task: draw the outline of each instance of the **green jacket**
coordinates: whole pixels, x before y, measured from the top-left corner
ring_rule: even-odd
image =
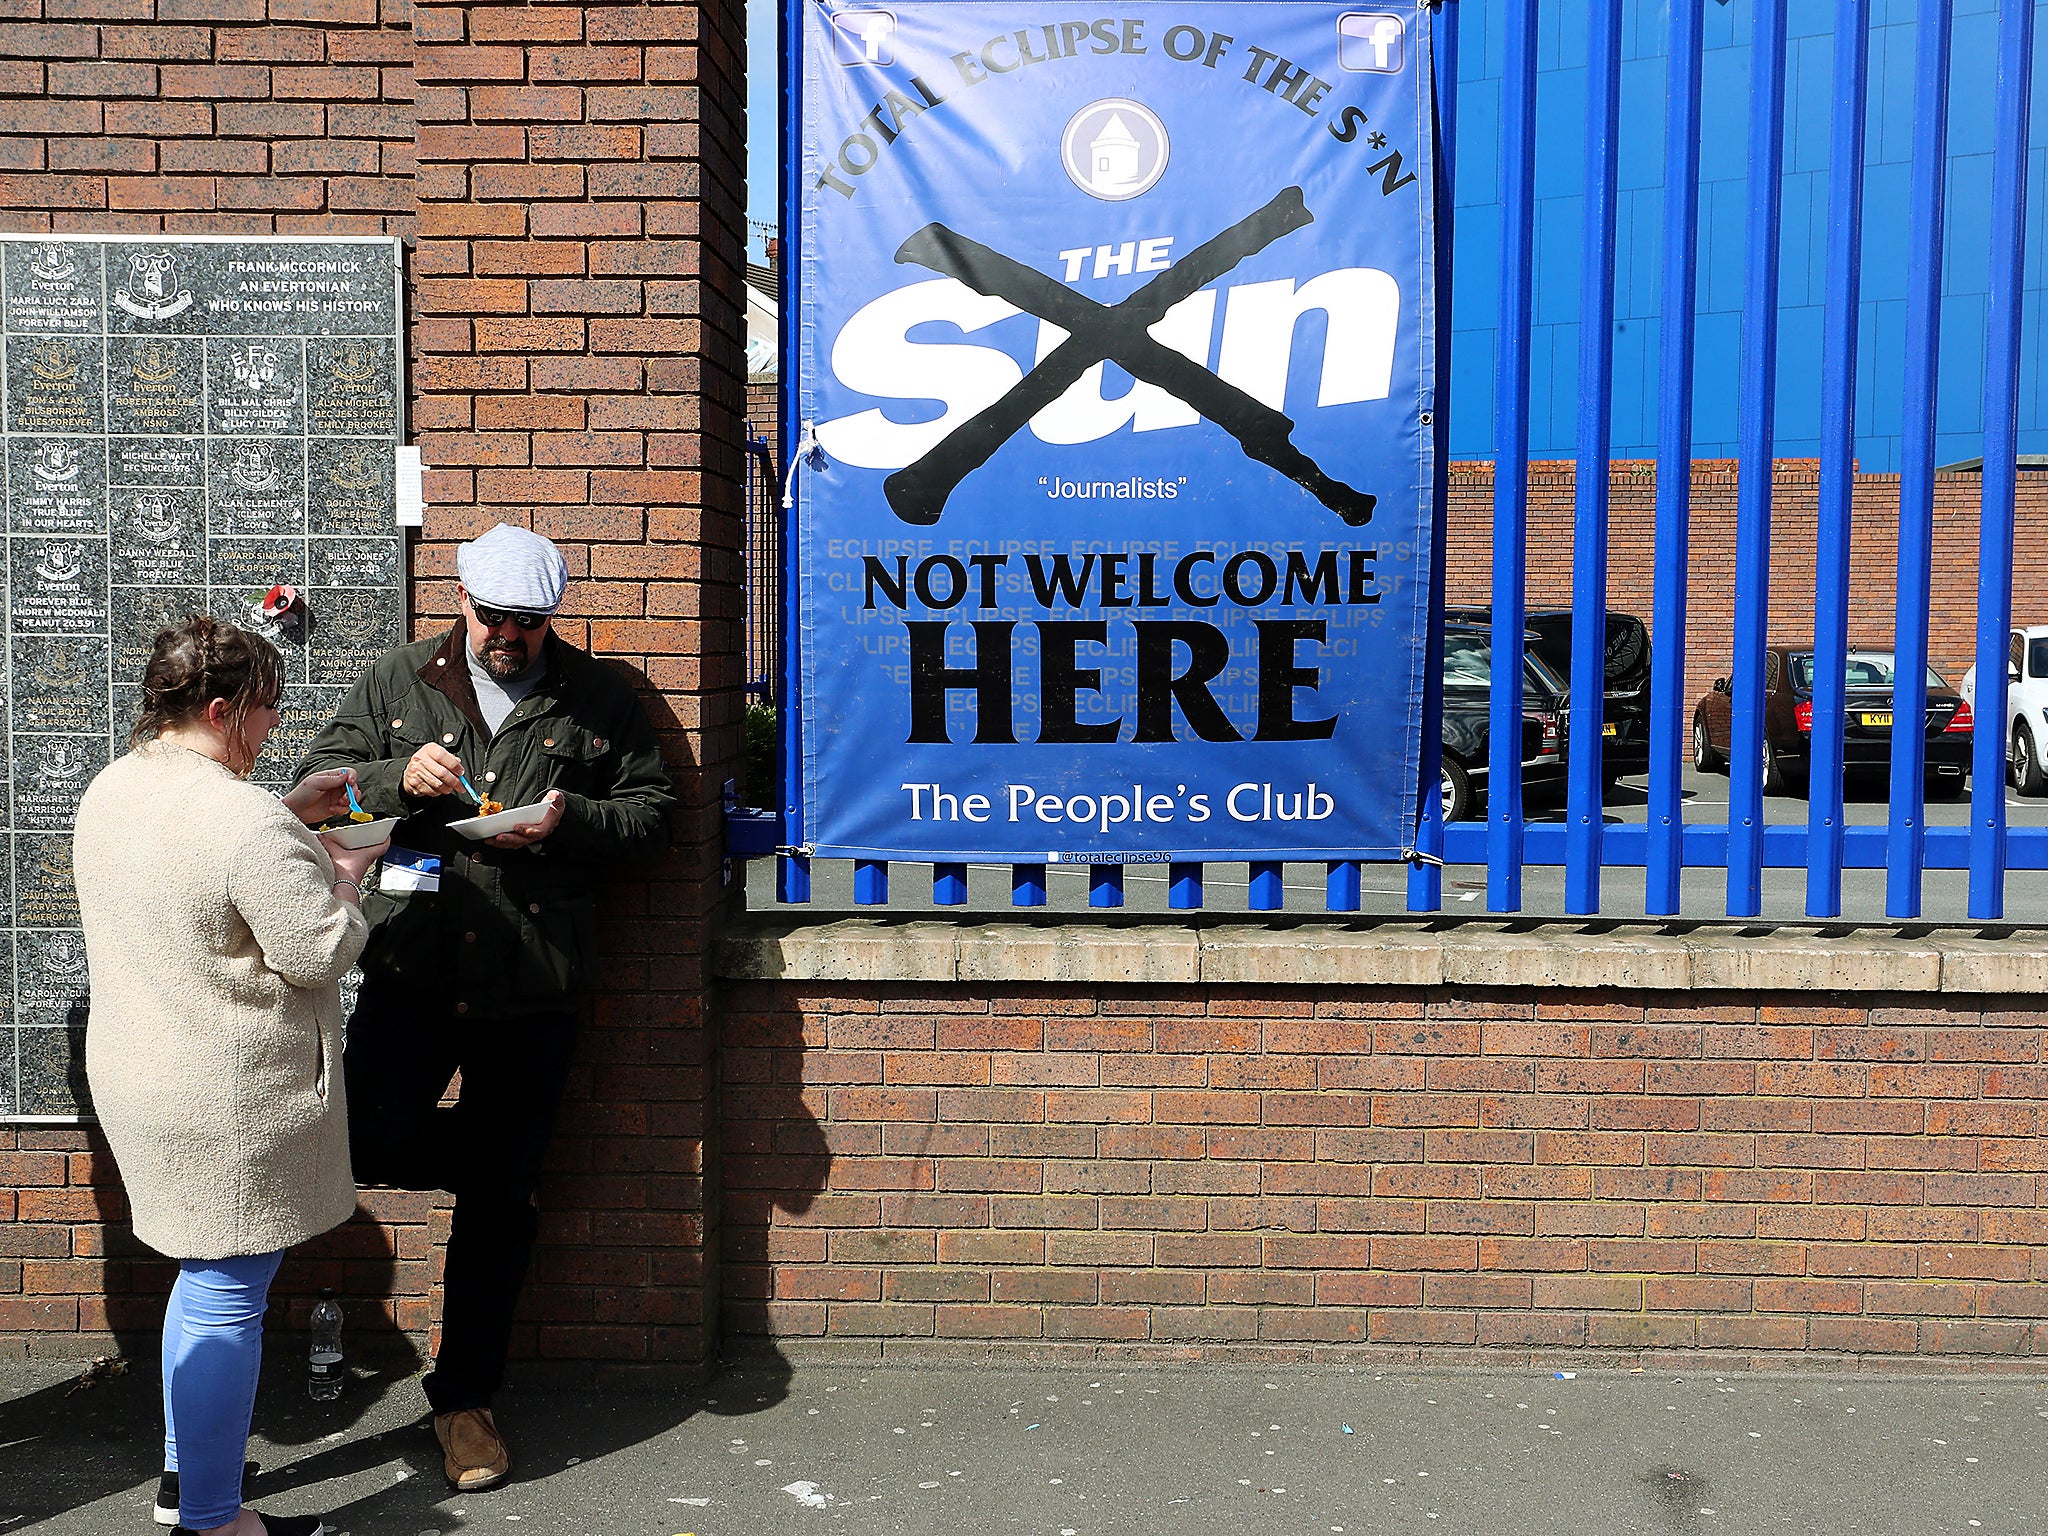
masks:
[[[446,637],[403,646],[378,659],[315,739],[299,767],[299,777],[327,767],[356,769],[360,803],[373,816],[401,816],[392,845],[442,859],[439,891],[364,892],[371,933],[361,961],[366,980],[434,998],[459,1014],[496,1018],[576,1008],[592,988],[597,969],[594,898],[598,884],[624,862],[653,858],[667,849],[674,796],[651,725],[628,683],[600,662],[552,635],[543,682],[514,708],[494,736],[485,726],[463,653],[464,629],[459,623]],[[554,833],[524,850],[501,850],[449,831],[448,824],[477,814],[460,795],[415,799],[399,787],[406,762],[427,742],[455,753],[478,792],[511,807],[534,803],[550,788],[566,792],[564,815]]]

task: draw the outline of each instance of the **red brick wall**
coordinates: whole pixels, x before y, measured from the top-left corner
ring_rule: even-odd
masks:
[[[414,628],[435,632],[453,615],[453,546],[501,519],[533,526],[561,543],[575,577],[559,628],[635,680],[660,732],[681,799],[674,855],[659,869],[615,884],[604,912],[607,974],[575,1064],[542,1198],[544,1232],[515,1350],[525,1356],[638,1368],[699,1368],[710,1354],[712,1221],[704,1178],[709,1067],[703,959],[707,926],[722,901],[720,784],[739,770],[741,533],[743,12],[736,0],[574,5],[267,0],[0,0],[0,230],[397,233],[410,240],[412,418],[430,473],[426,529],[410,547]],[[118,1180],[91,1130],[0,1126],[0,1348],[150,1347],[170,1270],[128,1236]],[[296,1318],[319,1285],[342,1288],[358,1335],[428,1337],[445,1199],[372,1192],[360,1219],[295,1255],[277,1289]]]
[[[17,1359],[30,1352],[69,1354],[117,1352],[144,1360],[152,1359],[175,1266],[133,1240],[117,1171],[97,1131],[87,1127],[0,1126],[0,1359]],[[292,1252],[273,1292],[275,1321],[302,1328],[318,1290],[332,1286],[344,1298],[350,1330],[348,1346],[359,1358],[388,1356],[399,1339],[426,1340],[433,1318],[428,1292],[435,1275],[435,1243],[446,1238],[446,1216],[432,1196],[384,1192],[365,1192],[357,1220]]]
[[[0,227],[12,232],[410,233],[413,204],[412,34],[408,0],[0,0]]]
[[[720,1016],[727,1326],[785,1339],[887,1339],[929,1352],[996,1341],[1065,1342],[1138,1356],[1373,1350],[1439,1356],[1486,1346],[1548,1355],[1768,1359],[1790,1350],[1872,1357],[1993,1356],[2037,1365],[2048,1344],[2048,1220],[2042,1179],[2043,1015],[2025,998],[1956,1011],[1878,995],[1845,1007],[1798,995],[1383,991],[1317,999],[1306,990],[875,987],[750,983],[729,989]]]
[[[1731,667],[1737,480],[1733,462],[1700,460],[1693,465],[1687,607],[1687,701],[1694,700]],[[1935,477],[1930,655],[1935,667],[1955,684],[1975,657],[1977,526],[1982,476],[1956,472]],[[1809,644],[1813,635],[1819,466],[1813,461],[1781,460],[1774,466],[1769,631],[1771,643]],[[1852,510],[1850,634],[1852,643],[1889,648],[1894,627],[1899,480],[1896,475],[1859,475]],[[1657,632],[1653,600],[1656,477],[1651,461],[1616,461],[1610,475],[1608,606],[1641,616]],[[1528,592],[1543,606],[1569,604],[1572,585],[1574,463],[1542,462],[1531,465],[1528,511]],[[1451,472],[1447,590],[1451,602],[1484,602],[1490,599],[1493,465],[1461,461]],[[2016,624],[2048,622],[2048,474],[2021,473],[2017,506],[2013,609]]]

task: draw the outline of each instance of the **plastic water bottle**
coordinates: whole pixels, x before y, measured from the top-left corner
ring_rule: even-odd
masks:
[[[323,1290],[311,1316],[311,1343],[308,1374],[309,1397],[317,1401],[335,1401],[341,1396],[345,1375],[342,1336],[343,1316],[332,1288]]]

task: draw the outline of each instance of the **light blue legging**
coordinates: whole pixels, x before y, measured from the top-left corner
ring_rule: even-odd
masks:
[[[180,1474],[181,1524],[196,1531],[232,1523],[240,1511],[246,1450],[261,1362],[263,1322],[269,1288],[281,1262],[282,1250],[261,1255],[210,1260],[183,1260],[170,1295],[163,1336],[162,1366],[166,1431],[164,1468]]]

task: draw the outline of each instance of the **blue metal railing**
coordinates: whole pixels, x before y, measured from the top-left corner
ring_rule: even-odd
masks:
[[[1525,619],[1538,0],[1496,0],[1503,8],[1501,268],[1495,404],[1488,811],[1484,822],[1444,825],[1429,747],[1440,739],[1445,505],[1447,486],[1448,361],[1440,361],[1435,427],[1439,436],[1436,589],[1432,595],[1419,859],[1406,885],[1411,911],[1437,911],[1444,897],[1439,860],[1485,866],[1487,909],[1522,908],[1522,870],[1531,865],[1563,865],[1565,911],[1592,915],[1600,910],[1602,869],[1639,866],[1645,873],[1645,911],[1676,915],[1685,868],[1724,868],[1729,916],[1754,916],[1761,910],[1764,869],[1806,869],[1806,911],[1813,917],[1840,915],[1843,869],[1885,869],[1887,914],[1917,917],[1926,869],[1968,870],[1969,916],[2002,917],[2006,871],[2048,869],[2048,828],[2007,829],[2005,804],[2006,647],[2010,619],[2028,134],[2035,0],[1999,0],[1971,809],[1967,827],[1930,827],[1925,823],[1925,734],[1908,728],[1890,732],[1890,794],[1885,825],[1849,825],[1842,794],[1870,0],[1835,0],[1809,808],[1805,824],[1766,824],[1763,751],[1778,333],[1779,205],[1786,115],[1786,6],[1758,0],[1751,53],[1728,809],[1725,825],[1685,824],[1682,776],[1690,717],[1684,693],[1705,0],[1670,0],[1647,817],[1643,824],[1606,824],[1603,814],[1602,712],[1576,707],[1570,713],[1565,821],[1524,820],[1520,678]],[[1894,719],[1925,720],[1952,0],[1919,0],[1894,652]],[[1578,0],[1589,7],[1571,636],[1571,698],[1603,698],[1622,0]],[[1441,0],[1435,35],[1441,283],[1450,291],[1459,0]],[[735,834],[735,856],[778,852],[778,898],[810,899],[810,861],[757,829]],[[1360,907],[1361,865],[1334,859],[1326,867],[1325,905],[1334,912]],[[1249,865],[1248,908],[1278,911],[1285,898],[1282,865]],[[803,746],[794,707],[785,709],[784,801],[793,825]],[[1168,906],[1198,910],[1204,904],[1201,864],[1169,866]],[[862,906],[889,901],[890,866],[866,860],[854,866],[853,899]],[[1011,900],[1019,908],[1048,902],[1047,867],[1018,865],[1011,872]],[[1123,869],[1092,865],[1088,905],[1115,909],[1124,903]],[[931,900],[940,907],[967,901],[967,866],[935,865]],[[784,581],[785,637],[796,634],[795,581]],[[1447,360],[1451,303],[1438,304],[1440,360]],[[794,305],[784,305],[784,357],[794,356]],[[787,70],[784,88],[785,146],[796,118]],[[785,148],[784,191],[794,207],[796,164]],[[786,262],[797,265],[799,230],[785,222]]]

